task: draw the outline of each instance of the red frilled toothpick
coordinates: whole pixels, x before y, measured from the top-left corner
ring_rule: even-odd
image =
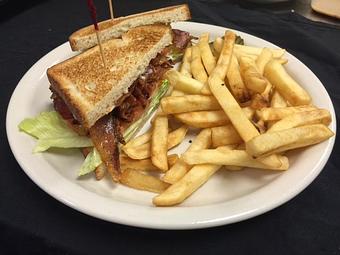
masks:
[[[97,20],[96,8],[93,2],[93,0],[87,0],[87,4],[91,15],[92,20],[95,30],[98,42],[99,48],[100,48],[100,52],[102,59],[104,67],[106,68],[106,64],[103,52],[102,44],[100,38],[99,33],[99,29],[98,25]]]

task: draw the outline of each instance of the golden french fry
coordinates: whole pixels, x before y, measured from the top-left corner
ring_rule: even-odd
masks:
[[[180,158],[165,174],[162,179],[164,181],[172,184],[176,182],[184,176],[191,167],[184,162]],[[187,151],[192,151],[209,148],[211,144],[211,129],[203,129],[195,138],[190,146]]]
[[[174,86],[174,89],[182,91],[189,94],[200,94],[202,87],[203,89],[204,84],[201,82],[195,79],[188,77],[173,69],[170,70],[165,73],[165,76],[169,81],[172,86]]]
[[[283,65],[287,63],[288,63],[288,59],[284,58],[277,58],[279,59],[275,59],[282,65]]]
[[[239,64],[237,59],[235,55],[233,55],[230,64],[225,81],[226,84],[228,84],[231,91],[234,97],[240,102],[245,102],[249,100],[250,96],[248,91],[242,79],[239,67]]]
[[[221,86],[222,82],[218,78],[210,77],[209,80],[209,84],[212,92],[220,104],[222,108],[237,131],[244,141],[247,141],[256,136],[260,134],[259,133],[253,124],[249,120],[240,107],[237,102],[233,97],[226,86]]]
[[[223,46],[223,39],[221,37],[217,37],[214,41],[213,43],[213,47],[215,51],[216,51],[219,55],[221,51]]]
[[[170,185],[160,180],[153,176],[144,174],[142,172],[130,169],[125,169],[127,170],[122,171],[120,182],[125,185],[135,189],[143,190],[152,192],[156,193],[160,193],[167,189]]]
[[[169,167],[171,167],[178,161],[179,157],[177,154],[170,154],[172,155],[168,155],[168,161]]]
[[[174,89],[171,94],[171,97],[179,96],[183,96],[186,94],[182,91]]]
[[[168,120],[166,116],[160,116],[155,119],[152,129],[151,146],[151,158],[153,165],[164,171],[168,171],[168,165],[167,156],[168,146],[167,142],[168,138]]]
[[[250,57],[256,61],[257,57],[261,54],[263,48],[257,47],[248,46],[235,44],[235,54],[238,56],[245,56]],[[221,37],[217,37],[213,43],[213,47],[215,51],[219,54],[220,54],[223,44],[223,40]],[[269,49],[272,54],[274,58],[281,59],[284,54],[285,54],[285,50],[283,49],[273,49],[271,48]]]
[[[223,81],[224,81],[225,78],[227,74],[230,64],[233,52],[234,45],[236,36],[233,32],[227,31],[225,34],[225,38],[220,55],[215,68],[212,72],[210,76],[215,77]],[[221,85],[223,82],[219,84]]]
[[[199,39],[198,46],[200,50],[202,61],[205,68],[206,69],[208,74],[210,75],[216,65],[216,61],[211,51],[209,44],[209,33],[202,33]]]
[[[191,70],[191,59],[192,51],[191,47],[187,47],[184,54],[181,67],[180,69],[180,73],[183,74],[183,75],[191,78],[192,77]]]
[[[285,99],[275,90],[273,93],[270,103],[270,107],[275,108],[282,108],[287,107],[287,103]],[[267,121],[267,127],[269,128],[277,121]]]
[[[202,88],[200,93],[204,95],[212,95],[212,94],[209,87],[207,83],[204,83],[203,87]]]
[[[280,95],[280,93],[275,90],[272,96],[271,103],[270,101],[270,106],[273,108],[280,108],[287,107],[287,103],[285,99]]]
[[[264,71],[264,69],[266,65],[273,57],[273,53],[267,48],[263,48],[260,54],[256,60],[256,65],[260,74],[263,75]]]
[[[150,157],[151,155],[150,151],[151,147],[150,142],[147,142],[147,143],[137,146],[122,147],[122,149],[130,158],[135,159],[145,159]],[[182,142],[186,134],[188,129],[185,125],[173,131],[168,134],[168,141],[167,139],[168,150],[176,146]]]
[[[197,111],[212,110],[216,110],[221,109],[221,108],[217,101],[213,96],[195,95],[184,95],[186,96],[166,97],[161,100],[161,105],[162,109],[165,113],[172,114],[187,112]]]
[[[231,124],[228,124],[228,125],[216,127],[211,128],[212,133],[211,138],[212,136],[212,147],[217,147],[225,145],[235,144],[239,144],[243,142],[242,138],[239,135],[235,129]]]
[[[248,46],[244,45],[240,45],[236,44],[234,49],[237,54],[244,55],[252,55],[259,56],[261,53],[263,48]],[[274,58],[280,58],[285,54],[285,50],[283,49],[275,49],[269,48],[269,49],[273,55]]]
[[[307,146],[319,143],[329,138],[335,134],[323,124],[315,124],[311,125],[302,126],[273,132],[266,133],[252,139],[246,143],[246,150],[249,155],[256,157],[260,157],[293,149]]]
[[[263,108],[256,111],[256,116],[260,119],[264,120],[265,121],[279,120],[292,114],[299,112],[305,112],[317,109],[313,106],[296,106],[294,107],[272,108]]]
[[[106,165],[103,163],[99,165],[95,170],[95,174],[96,180],[101,180],[105,175],[107,171]]]
[[[267,107],[269,106],[269,102],[266,98],[266,97],[261,94],[254,94],[252,97],[252,98],[251,102],[250,107],[256,110],[259,109],[263,109],[261,108]]]
[[[185,124],[189,126],[195,127],[198,128],[207,128],[219,126],[224,125],[230,122],[224,111],[220,110],[215,110],[217,111],[203,111],[193,112],[181,113],[174,115],[175,118]]]
[[[123,146],[122,145],[123,150],[127,147],[132,147],[139,146],[146,143],[150,141],[151,139],[152,132],[150,131],[149,131],[145,133],[144,134],[134,138],[127,143]]]
[[[270,101],[270,97],[272,93],[273,89],[273,87],[271,83],[267,81],[267,85],[265,89],[261,94],[261,95],[268,103],[269,105]]]
[[[222,152],[226,152],[228,150],[232,150],[236,148],[238,146],[236,145],[224,145],[226,146],[221,146],[215,149],[222,151]],[[223,168],[227,170],[235,171],[239,171],[243,169],[243,167],[237,166],[224,166]]]
[[[275,60],[271,60],[266,64],[264,75],[280,94],[289,102],[294,106],[301,105],[307,105],[311,103],[311,99],[308,93],[288,74],[284,68],[279,62]]]
[[[239,62],[241,61],[239,60],[243,57],[244,57],[251,60],[255,62],[258,56],[256,55],[252,55],[243,53],[239,51],[235,51],[234,49],[233,55],[234,54]]]
[[[277,155],[281,162],[280,166],[275,167],[269,166],[251,157],[246,151],[242,150],[229,150],[223,151],[223,149],[206,149],[203,150],[188,152],[184,155],[182,157],[185,163],[193,165],[196,164],[209,164],[233,166],[237,166],[246,167],[267,169],[278,170],[284,170],[288,169],[289,165],[288,158],[284,156]]]
[[[127,169],[130,169],[140,171],[159,171],[160,169],[153,165],[151,159],[147,159],[139,160],[132,159],[126,156],[122,156],[124,157],[120,157],[120,162],[121,168],[123,171]]]
[[[221,166],[205,164],[206,165],[199,165],[195,166],[187,173],[177,182],[172,185],[159,195],[153,198],[153,203],[157,206],[169,206],[177,204],[183,201],[194,192],[210,178]]]
[[[245,150],[245,143],[242,143],[238,145],[235,149],[240,150]]]
[[[295,113],[284,118],[272,125],[272,127],[266,132],[275,132],[281,130],[288,129],[300,126],[315,124],[320,124],[329,125],[331,121],[331,116],[328,110],[322,109],[316,109],[316,110],[305,112],[301,112]]]
[[[160,169],[153,165],[151,159],[146,159],[138,160],[132,159],[126,156],[121,156],[120,159],[121,170],[130,169],[140,171],[160,171]],[[170,155],[168,155],[167,160],[168,158],[168,163],[170,166],[174,165],[178,158],[178,155],[174,154]]]
[[[259,120],[255,123],[253,124],[256,126],[260,133],[261,134],[265,133],[267,129],[266,128],[265,122],[263,120]]]
[[[248,119],[237,102],[223,82],[228,70],[229,65],[233,50],[233,46],[235,42],[235,34],[231,32],[227,32],[221,54],[218,60],[217,65],[213,72],[208,81],[211,91],[234,126],[237,131],[245,142],[256,136],[260,134],[259,133],[254,126]]]
[[[255,63],[255,61],[249,58],[245,57],[241,57],[240,60],[240,71],[243,78],[245,84],[248,89],[258,93],[262,93],[265,89],[267,85],[267,81],[259,72]]]
[[[200,49],[198,45],[194,45],[196,46],[192,46],[192,53],[191,70],[193,77],[199,81],[203,83],[205,83],[206,82],[208,77],[201,60],[201,54]]]

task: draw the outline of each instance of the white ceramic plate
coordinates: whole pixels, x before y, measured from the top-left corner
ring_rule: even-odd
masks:
[[[52,109],[50,98],[49,83],[46,76],[46,69],[51,66],[73,55],[68,44],[64,43],[40,59],[24,76],[15,89],[8,107],[7,116],[7,135],[12,150],[21,167],[32,180],[46,192],[63,203],[75,209],[92,216],[112,222],[134,226],[162,229],[184,229],[203,228],[227,224],[247,219],[268,211],[282,204],[295,196],[314,180],[320,172],[329,158],[335,139],[334,137],[318,145],[291,153],[289,157],[291,166],[288,171],[280,173],[272,171],[250,169],[239,172],[221,171],[216,174],[201,188],[179,206],[167,208],[155,208],[151,202],[153,193],[134,190],[111,182],[108,178],[98,182],[90,175],[83,178],[77,178],[77,173],[83,158],[78,150],[65,151],[61,150],[52,150],[48,152],[39,154],[31,154],[37,140],[19,131],[17,127],[20,121],[25,118],[35,116],[41,112]],[[312,96],[314,104],[320,107],[328,109],[332,115],[333,121],[330,127],[335,133],[336,125],[335,114],[329,95],[317,77],[306,66],[288,52],[285,57],[289,60],[286,68],[298,82],[303,85]],[[190,22],[181,22],[173,25],[173,27],[187,31],[194,35],[209,31],[212,37],[223,35],[226,28]],[[262,47],[277,47],[271,43],[245,33],[235,31],[245,39],[246,44]],[[183,151],[188,144],[186,141],[177,151]]]

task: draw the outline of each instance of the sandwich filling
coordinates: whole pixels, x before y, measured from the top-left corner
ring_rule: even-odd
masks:
[[[183,31],[172,29],[173,41],[171,45],[163,49],[149,64],[144,73],[137,78],[129,88],[128,92],[119,99],[115,108],[111,113],[98,120],[89,130],[85,130],[75,118],[61,97],[51,88],[52,94],[51,98],[55,109],[59,113],[72,129],[81,135],[89,135],[100,155],[103,162],[104,162],[114,181],[118,181],[120,174],[119,151],[119,143],[125,144],[124,139],[122,134],[124,130],[141,116],[148,105],[152,95],[163,79],[165,72],[171,68],[176,62],[176,58],[168,56],[181,55],[191,39],[189,33]]]

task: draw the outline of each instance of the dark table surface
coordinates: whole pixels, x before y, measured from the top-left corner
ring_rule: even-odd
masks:
[[[331,158],[322,172],[314,182],[299,195],[282,206],[260,216],[235,224],[208,229],[184,231],[160,231],[128,227],[103,221],[83,214],[67,207],[46,194],[28,178],[20,168],[9,148],[5,130],[5,115],[10,96],[21,77],[39,58],[67,40],[67,35],[90,22],[84,0],[51,0],[49,1],[27,1],[0,7],[0,86],[1,90],[0,105],[1,122],[0,221],[0,254],[169,254],[340,254],[340,149],[339,142],[336,142]],[[223,2],[189,1],[194,21],[219,25],[241,30],[261,37],[287,49],[305,63],[322,81],[329,93],[337,112],[340,108],[340,31],[335,26],[312,22],[294,13],[274,14],[246,9]],[[115,14],[120,16],[179,3],[181,1],[164,1],[152,0],[144,1],[130,0],[128,1],[115,1]],[[100,18],[108,18],[107,1],[96,1]]]

